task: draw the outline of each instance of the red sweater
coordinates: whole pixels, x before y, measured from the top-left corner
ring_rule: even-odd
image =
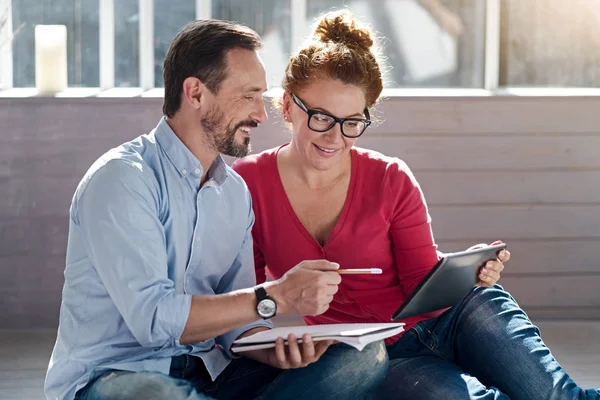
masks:
[[[348,194],[340,217],[324,246],[311,236],[294,212],[285,192],[279,175],[276,158],[280,146],[236,161],[232,167],[245,179],[251,193],[256,220],[253,230],[257,283],[266,281],[265,266],[276,279],[303,260],[326,259],[340,264],[341,268],[382,268],[382,275],[344,275],[338,291],[326,312],[321,315],[303,317],[307,324],[391,322],[391,315],[439,259],[430,224],[430,218],[423,195],[417,182],[407,165],[399,159],[388,157],[374,151],[358,148],[351,149],[352,168]],[[407,330],[419,321],[432,316],[411,317],[405,321]],[[386,340],[387,345],[397,340],[398,336]]]

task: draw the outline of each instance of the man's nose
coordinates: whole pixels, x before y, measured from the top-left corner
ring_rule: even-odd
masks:
[[[251,117],[260,124],[264,123],[268,120],[268,116],[263,98],[262,97],[257,101],[255,109],[252,114]]]

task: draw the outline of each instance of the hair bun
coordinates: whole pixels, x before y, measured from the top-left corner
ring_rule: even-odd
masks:
[[[342,11],[333,11],[326,14],[320,19],[314,32],[313,37],[323,42],[330,42],[344,44],[350,47],[358,47],[368,49],[372,47],[374,43],[369,30],[365,27],[361,25],[350,11],[346,10]]]

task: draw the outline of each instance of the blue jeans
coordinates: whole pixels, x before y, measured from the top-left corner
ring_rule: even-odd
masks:
[[[303,368],[282,370],[245,358],[234,359],[213,383],[200,358],[185,355],[173,358],[169,375],[159,373],[122,371],[116,370],[108,371],[90,383],[77,393],[76,400],[131,400],[136,399],[153,400],[164,399],[171,400],[230,399],[344,399],[360,399],[368,392],[379,385],[387,372],[388,360],[384,344],[380,341],[370,344],[360,352],[344,344],[332,345],[318,361]]]
[[[420,322],[407,332],[396,342],[388,347],[390,363],[388,375],[375,394],[376,399],[447,399],[474,399],[553,400],[600,399],[600,391],[580,389],[561,367],[541,339],[539,331],[512,297],[497,284],[491,288],[475,288],[461,302],[438,317]]]

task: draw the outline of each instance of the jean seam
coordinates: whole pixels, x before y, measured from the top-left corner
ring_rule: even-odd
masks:
[[[447,361],[449,360],[441,353],[437,350],[438,346],[439,340],[436,334],[430,329],[425,327],[418,326],[416,325],[412,328],[417,334],[419,341],[430,351],[437,356]],[[433,344],[429,345],[427,340],[422,336],[425,334],[429,334],[432,339],[432,343]]]
[[[431,350],[435,352],[437,348],[438,340],[438,339],[435,333],[428,329],[428,332],[432,339],[432,343],[433,342],[430,348]]]

